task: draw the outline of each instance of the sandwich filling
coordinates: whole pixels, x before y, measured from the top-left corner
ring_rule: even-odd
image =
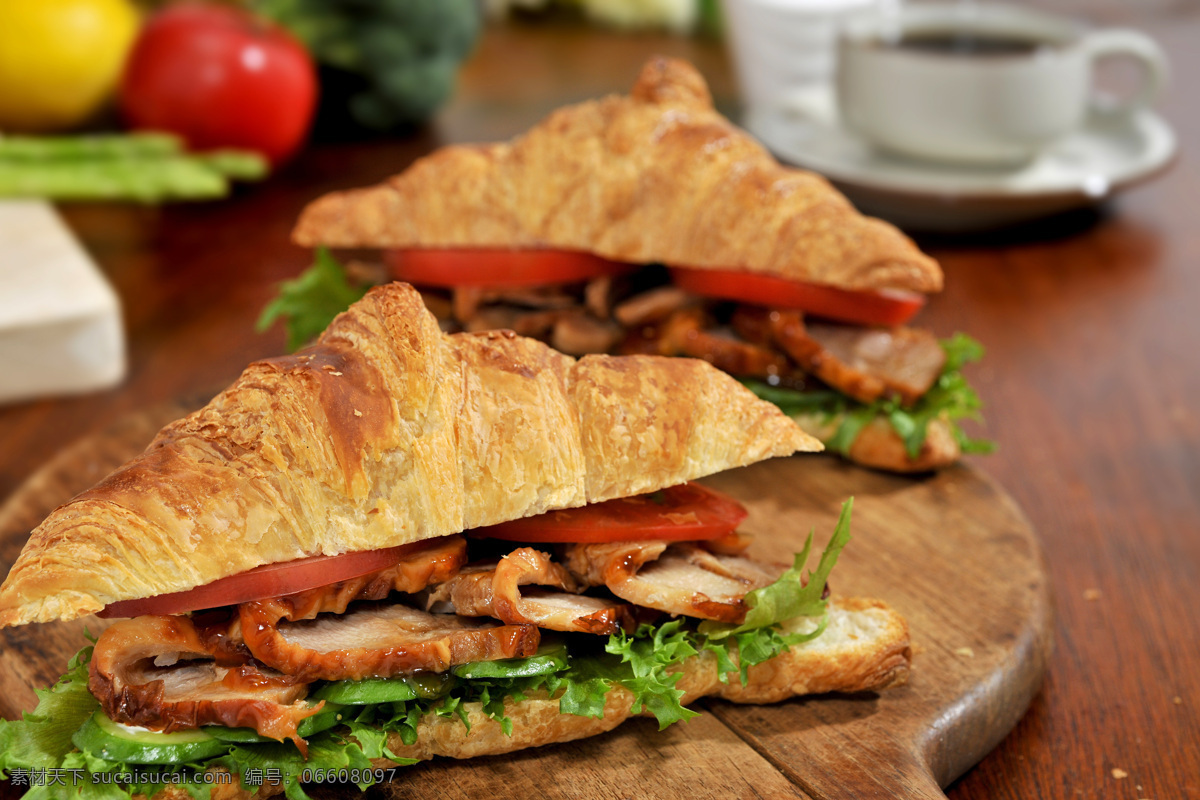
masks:
[[[96,775],[128,772],[132,764],[161,784],[176,775],[230,772],[245,779],[267,764],[290,799],[305,797],[301,782],[316,769],[355,769],[362,787],[378,779],[371,759],[415,763],[396,750],[415,743],[421,719],[454,717],[469,728],[471,705],[512,735],[511,704],[536,696],[557,702],[559,713],[602,719],[610,690],[632,692],[632,712],[655,716],[661,727],[695,716],[678,682],[688,661],[705,658],[716,677],[707,694],[746,684],[749,669],[823,633],[828,623],[827,578],[849,535],[849,502],[815,571],[804,575],[813,536],[791,566],[758,560],[747,554],[750,537],[735,530],[747,513],[733,500],[703,487],[686,485],[646,495],[548,514],[402,547],[394,563],[330,583],[185,613],[153,613],[212,600],[210,589],[138,601],[140,615],[118,619],[78,656],[62,680],[22,722],[0,722],[0,771],[35,767],[80,770]],[[184,778],[172,781],[203,798],[205,784]],[[126,794],[155,793],[134,781],[120,787]],[[314,582],[307,572],[295,571],[293,586]],[[131,607],[115,603],[107,615],[124,613]],[[105,781],[85,781],[85,793]]]
[[[773,402],[833,450],[847,456],[861,432],[878,419],[901,439],[905,456],[918,469],[931,425],[942,426],[961,453],[991,452],[992,443],[971,437],[956,423],[963,419],[978,419],[982,402],[960,372],[965,364],[981,359],[984,348],[963,333],[941,341],[927,330],[904,325],[924,304],[923,296],[909,291],[851,291],[743,272],[620,264],[588,254],[557,251],[388,251],[383,265],[353,262],[344,269],[326,250],[318,250],[314,266],[297,280],[285,284],[278,299],[265,310],[260,326],[285,318],[292,348],[303,345],[371,285],[394,279],[415,283],[445,331],[506,329],[547,342],[557,350],[574,355],[597,353],[668,355],[699,358],[740,379],[761,398]]]
[[[560,108],[512,140],[480,145],[442,147],[377,185],[326,194],[305,207],[292,233],[295,244],[380,252],[382,263],[352,268],[366,284],[401,279],[420,288],[444,327],[469,331],[511,329],[571,354],[642,353],[699,357],[787,402],[799,426],[856,462],[898,471],[928,470],[954,462],[962,451],[987,448],[964,434],[954,422],[977,413],[979,401],[955,372],[955,355],[927,331],[904,327],[943,282],[941,268],[893,225],[861,215],[826,179],[780,164],[762,145],[717,112],[704,79],[692,64],[659,56],[646,62],[628,95],[613,95]],[[293,347],[317,333],[337,306],[358,293],[319,250],[316,269],[290,284],[263,317],[288,316]]]

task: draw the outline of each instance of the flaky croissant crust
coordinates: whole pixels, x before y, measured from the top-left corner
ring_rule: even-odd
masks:
[[[708,89],[699,73],[684,61],[657,57],[646,65],[629,96],[612,96],[563,108],[509,143],[444,147],[378,186],[326,195],[306,207],[292,235],[297,243],[307,246],[403,248],[553,248],[587,251],[619,261],[750,271],[851,289],[893,288],[927,292],[940,290],[943,276],[936,262],[921,253],[909,239],[888,223],[861,215],[825,179],[813,173],[781,166],[761,145],[714,110]]]
[[[704,362],[675,358],[589,356],[577,361],[538,342],[505,332],[445,336],[412,287],[394,284],[377,288],[335,320],[314,346],[291,356],[257,362],[203,409],[164,428],[145,453],[54,512],[34,531],[0,591],[0,626],[79,617],[117,601],[187,590],[263,564],[393,546],[567,507],[645,492],[770,457],[821,446],[770,405]]]

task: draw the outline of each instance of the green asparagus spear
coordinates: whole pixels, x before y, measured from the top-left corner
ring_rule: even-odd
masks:
[[[269,165],[266,159],[258,153],[247,151],[226,149],[211,151],[196,156],[214,170],[231,179],[243,181],[256,181],[264,179],[268,175]]]
[[[226,178],[202,160],[181,156],[145,159],[64,160],[41,162],[0,162],[0,196],[15,197],[44,197],[62,200],[95,200],[128,199],[150,203],[168,200],[196,200],[218,198],[228,194],[229,186]]]
[[[200,154],[186,153],[181,140],[169,134],[139,132],[138,134],[61,137],[0,137],[0,197],[41,197],[63,200],[135,200],[149,203],[173,200],[202,200],[222,197],[228,194],[230,180],[255,181],[265,177],[270,169],[267,161],[258,153],[229,149]]]
[[[172,156],[183,153],[183,144],[178,137],[163,133],[138,133],[105,135],[41,137],[19,136],[0,136],[0,160],[27,161],[41,161],[67,159],[138,158]]]

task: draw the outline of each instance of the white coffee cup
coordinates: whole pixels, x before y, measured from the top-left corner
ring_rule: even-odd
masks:
[[[848,20],[839,39],[836,84],[839,111],[844,125],[883,149],[920,158],[959,163],[1006,165],[1026,162],[1045,147],[1081,126],[1088,112],[1124,118],[1151,104],[1164,84],[1167,71],[1165,56],[1152,39],[1136,31],[1115,29],[1088,32],[1072,20],[1014,6],[968,2],[962,3],[913,5]],[[1131,57],[1143,66],[1140,86],[1133,96],[1116,104],[1100,102],[1092,86],[1095,62],[1108,57]]]

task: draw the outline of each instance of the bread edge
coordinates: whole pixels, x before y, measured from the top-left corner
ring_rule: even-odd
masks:
[[[866,425],[858,434],[847,453],[841,454],[848,460],[859,465],[896,473],[921,473],[945,468],[957,462],[962,454],[950,421],[940,418],[932,420],[928,426],[926,439],[915,458],[909,456],[903,441],[885,418],[879,416]],[[827,445],[841,423],[843,415],[826,416],[818,413],[791,414],[792,419],[804,430]]]

